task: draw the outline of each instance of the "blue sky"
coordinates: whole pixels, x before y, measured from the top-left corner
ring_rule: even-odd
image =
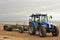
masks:
[[[60,21],[60,0],[0,0],[0,21],[27,21],[28,20],[30,15],[33,13],[47,13],[48,15],[52,15],[53,17],[52,21],[53,20],[55,20]]]

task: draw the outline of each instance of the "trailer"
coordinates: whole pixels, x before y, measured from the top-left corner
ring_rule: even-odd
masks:
[[[27,31],[28,26],[24,25],[20,25],[16,24],[17,25],[11,25],[5,24],[3,27],[4,31],[12,31],[14,29],[18,29],[19,33],[24,33],[22,32]]]

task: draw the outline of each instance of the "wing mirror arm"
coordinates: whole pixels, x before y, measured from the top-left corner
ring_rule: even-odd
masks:
[[[52,16],[49,17],[52,19]]]
[[[49,18],[52,19],[52,18],[51,14]]]

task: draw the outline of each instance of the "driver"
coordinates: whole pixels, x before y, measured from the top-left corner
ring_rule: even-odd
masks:
[[[37,23],[40,23],[40,20],[38,18]]]
[[[38,18],[37,22],[38,24],[38,28],[42,26],[41,25],[39,18]]]

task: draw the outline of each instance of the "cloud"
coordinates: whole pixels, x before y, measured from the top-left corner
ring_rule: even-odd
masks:
[[[32,13],[40,13],[40,12],[45,12],[45,13],[48,13],[53,15],[52,13],[54,12],[56,15],[57,13],[59,14],[60,13],[60,0],[0,0],[0,18],[1,20],[0,21],[2,21],[2,20],[5,21],[6,20],[7,21],[17,20],[18,19],[20,22],[21,20],[24,21],[26,17],[26,20],[29,19],[29,17]],[[58,18],[57,19],[59,19],[59,16],[57,14]],[[22,19],[22,18],[24,18]],[[24,19],[24,20],[23,20]]]

